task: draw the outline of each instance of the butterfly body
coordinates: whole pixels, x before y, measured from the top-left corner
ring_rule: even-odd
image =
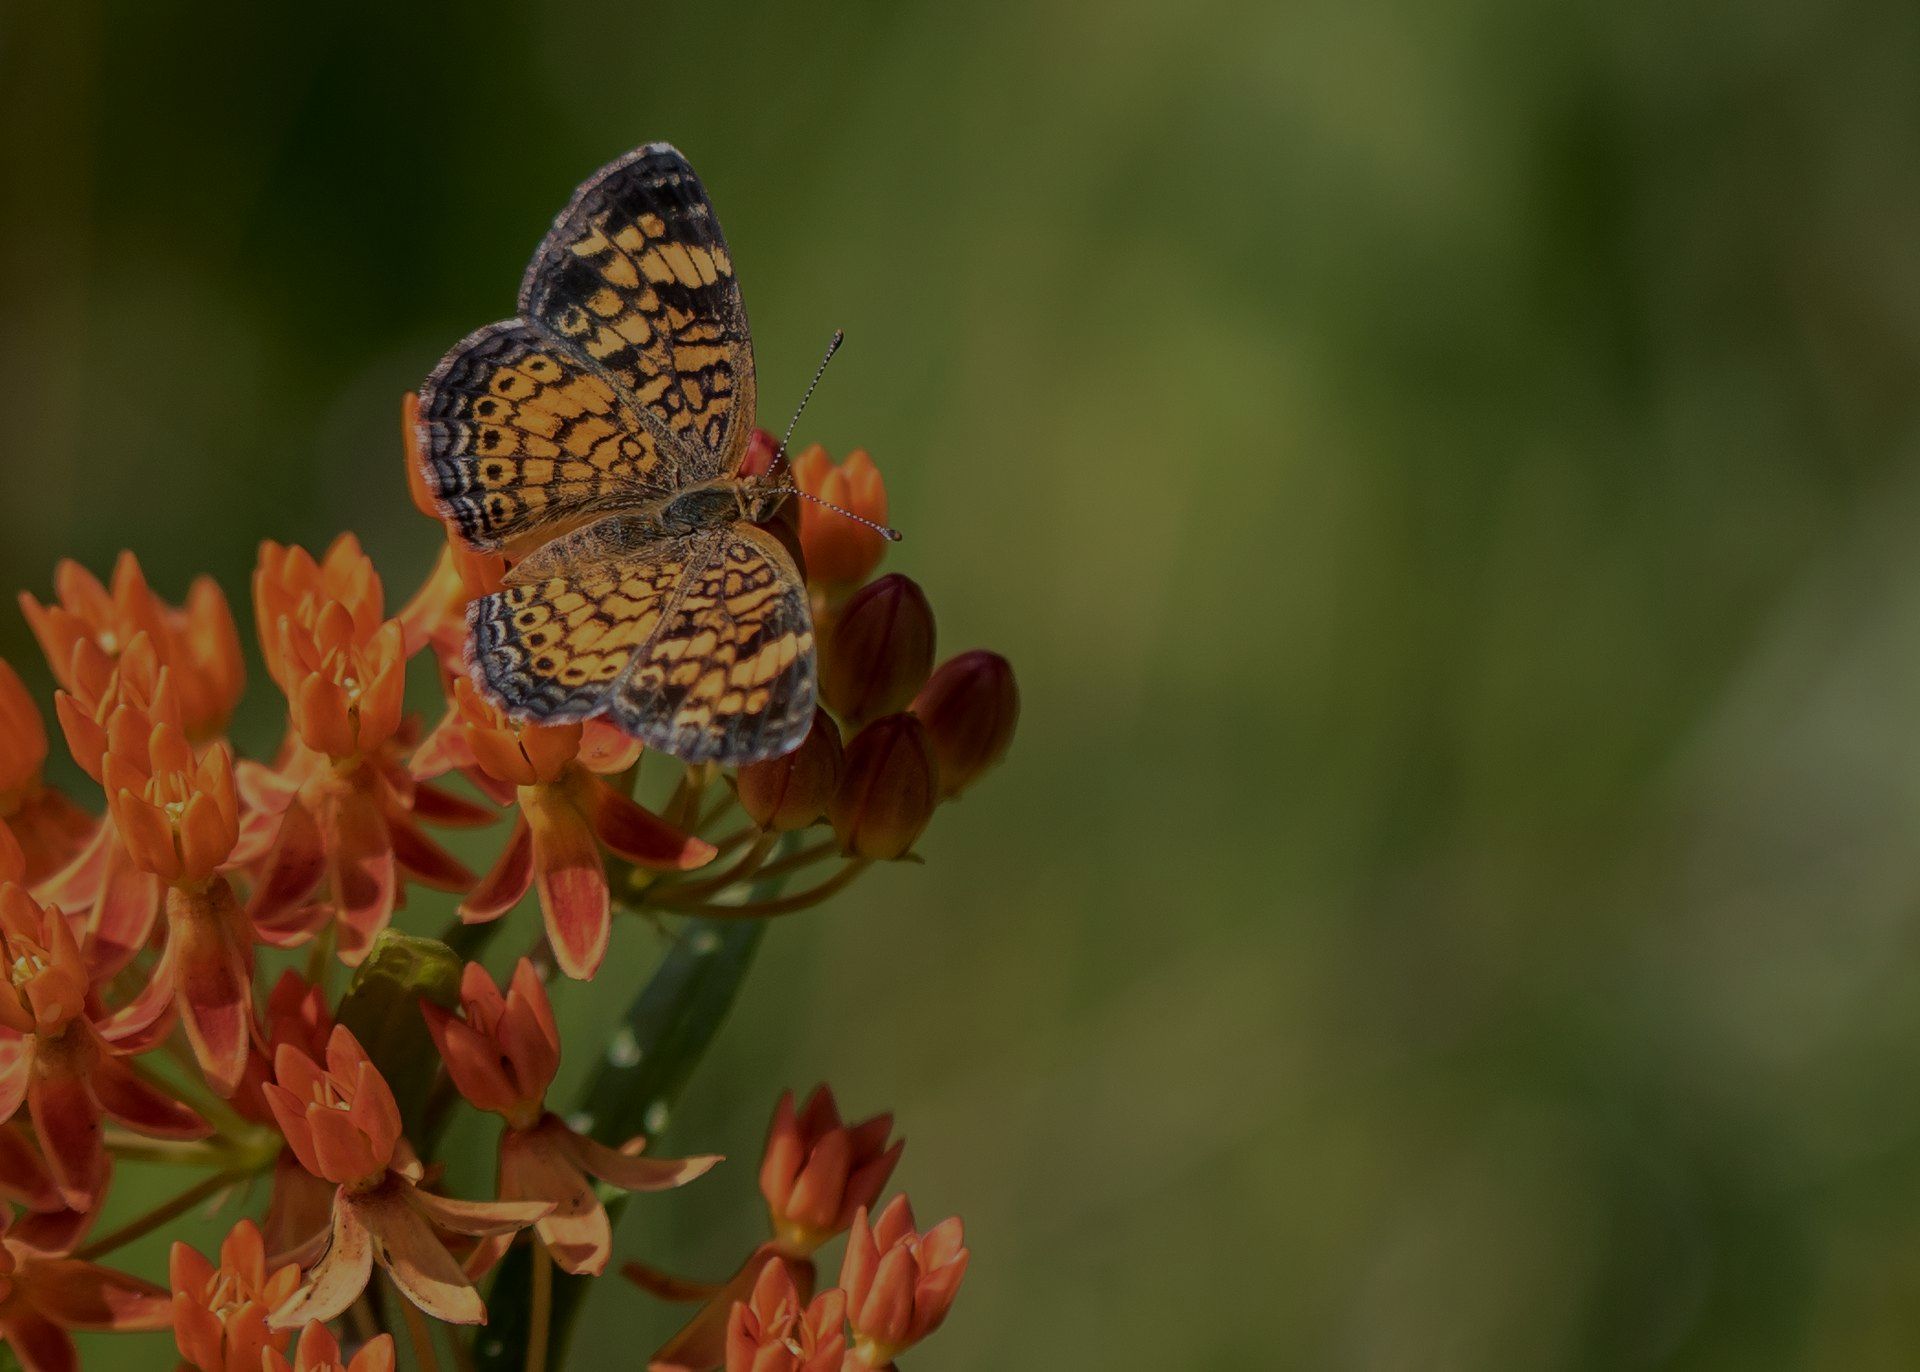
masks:
[[[698,180],[677,150],[655,143],[609,165],[583,185],[536,253],[521,291],[519,317],[474,332],[447,355],[421,388],[421,442],[425,477],[450,528],[472,547],[513,558],[503,589],[469,606],[469,666],[477,685],[514,717],[556,724],[602,715],[648,745],[690,761],[740,765],[791,751],[813,718],[817,687],[813,634],[804,584],[786,548],[755,524],[780,503],[770,486],[740,473],[753,425],[753,359],[746,317],[720,228]]]

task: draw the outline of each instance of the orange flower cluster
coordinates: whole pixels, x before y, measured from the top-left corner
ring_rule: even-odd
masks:
[[[798,750],[733,774],[654,757],[601,721],[550,726],[509,718],[465,675],[466,602],[499,586],[506,563],[446,545],[424,587],[395,615],[366,552],[347,534],[320,554],[265,542],[252,579],[252,621],[285,728],[271,753],[244,757],[227,735],[245,686],[239,632],[223,592],[205,578],[170,605],[124,554],[105,583],[71,562],[56,568],[50,599],[19,598],[52,677],[58,736],[97,796],[69,795],[48,780],[49,726],[20,672],[0,661],[0,1317],[0,1338],[29,1372],[77,1368],[72,1329],[171,1330],[183,1366],[209,1372],[387,1372],[399,1337],[453,1340],[463,1363],[494,1356],[461,1332],[509,1305],[554,1368],[564,1344],[553,1285],[603,1274],[614,1259],[609,1197],[685,1186],[719,1164],[718,1156],[656,1157],[639,1138],[552,1100],[564,1053],[555,1000],[598,973],[620,939],[649,942],[662,921],[764,919],[821,904],[872,863],[910,855],[936,810],[1002,758],[1014,732],[1019,696],[1004,658],[972,651],[936,664],[933,612],[914,581],[877,573],[885,540],[817,504],[784,508],[771,525],[809,571],[821,661],[822,707]],[[903,1197],[874,1211],[902,1152],[887,1115],[848,1126],[823,1088],[802,1107],[780,1101],[759,1175],[772,1233],[727,1282],[705,1287],[626,1267],[649,1291],[702,1306],[655,1367],[851,1371],[885,1367],[944,1319],[968,1260],[957,1219],[920,1233]],[[233,1217],[215,1258],[174,1242],[163,1285],[96,1262],[199,1205],[258,1193],[264,1211]],[[878,522],[888,513],[882,476],[863,452],[838,465],[816,446],[794,459],[793,481],[811,495]],[[186,1191],[105,1235],[93,1234],[123,1160],[170,1163],[203,1173]],[[467,1109],[501,1120],[491,1191],[450,1194],[439,1152],[451,1115]],[[430,724],[409,711],[408,672],[423,657],[439,695]],[[419,889],[450,893],[430,928],[392,928]],[[848,1235],[838,1287],[816,1294],[815,1251]],[[491,828],[473,866],[449,848],[448,832]],[[693,1051],[683,1019],[635,1055]],[[492,937],[514,927],[526,954],[490,955]]]

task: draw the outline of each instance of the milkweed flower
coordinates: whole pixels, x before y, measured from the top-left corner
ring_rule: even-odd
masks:
[[[339,1341],[323,1324],[316,1321],[307,1324],[296,1347],[295,1361],[289,1362],[283,1351],[267,1351],[260,1372],[392,1372],[396,1365],[395,1342],[390,1334],[381,1334],[370,1340],[355,1353],[350,1362],[343,1362]]]
[[[725,1347],[725,1372],[840,1372],[846,1345],[846,1295],[837,1288],[820,1294],[809,1304],[803,1302],[787,1266],[776,1258],[763,1262],[749,1299],[733,1303],[729,1317]]]
[[[549,1203],[463,1201],[422,1190],[423,1169],[402,1144],[400,1115],[391,1090],[356,1038],[343,1026],[336,1026],[328,1041],[324,1068],[291,1045],[282,1044],[275,1056],[275,1080],[262,1089],[286,1141],[306,1170],[336,1186],[324,1251],[300,1288],[269,1317],[272,1328],[292,1328],[341,1315],[364,1290],[376,1263],[390,1274],[402,1294],[427,1314],[449,1323],[474,1324],[486,1320],[482,1300],[435,1230],[482,1238],[513,1233],[548,1214]]]
[[[63,1199],[73,1210],[92,1210],[105,1186],[109,1167],[102,1134],[102,1116],[110,1117],[139,1132],[162,1138],[189,1139],[206,1135],[208,1126],[198,1115],[136,1074],[121,1059],[150,1047],[166,1034],[165,999],[150,997],[95,1021],[91,976],[72,931],[57,907],[43,908],[16,883],[0,884],[0,957],[8,971],[7,984],[0,988],[0,1119],[11,1119],[24,1103]]]
[[[11,665],[0,660],[0,818],[11,831],[24,857],[23,880],[37,883],[72,859],[86,844],[95,827],[94,820],[43,779],[43,770],[49,749],[45,725],[27,689]]]
[[[659,1159],[639,1156],[646,1139],[637,1137],[616,1150],[575,1131],[545,1108],[544,1095],[559,1065],[560,1041],[547,993],[529,959],[520,959],[504,995],[480,965],[468,963],[461,980],[461,1018],[427,1001],[420,1006],[451,1078],[469,1103],[506,1119],[499,1146],[499,1194],[503,1200],[545,1202],[553,1208],[533,1226],[559,1266],[570,1273],[599,1274],[612,1252],[610,1220],[593,1187],[594,1180],[627,1191],[658,1191],[683,1185],[710,1170],[721,1158]]]
[[[538,725],[513,722],[463,677],[452,682],[448,717],[417,753],[413,765],[418,776],[430,778],[458,768],[497,800],[518,802],[514,829],[493,869],[477,884],[460,907],[461,919],[473,924],[499,919],[535,888],[556,961],[567,976],[590,979],[606,956],[611,930],[611,891],[601,849],[651,871],[686,871],[712,859],[713,846],[666,823],[602,780],[595,771],[623,771],[638,755],[638,746],[622,738],[619,746],[582,760],[587,739],[604,742],[608,732],[600,724]]]
[[[897,1196],[871,1225],[864,1207],[854,1218],[840,1276],[855,1342],[848,1367],[862,1369],[884,1368],[906,1349],[923,1340],[946,1319],[971,1257],[963,1242],[962,1223],[956,1216],[923,1233],[916,1232],[912,1210],[905,1196]]]
[[[172,991],[189,1044],[209,1082],[223,1097],[234,1093],[246,1065],[252,1012],[253,928],[225,876],[219,874],[239,838],[239,813],[231,752],[215,744],[197,760],[182,728],[165,720],[153,720],[123,705],[111,722],[102,778],[111,811],[134,865],[165,883],[166,944],[151,981]]]
[[[267,1316],[290,1296],[299,1283],[299,1266],[290,1262],[269,1272],[262,1233],[250,1218],[240,1220],[221,1243],[218,1267],[183,1242],[172,1244],[168,1263],[173,1331],[178,1351],[186,1363],[202,1372],[259,1372],[263,1353],[269,1350],[284,1352],[292,1334],[268,1328]]]
[[[73,561],[63,561],[55,568],[55,602],[47,606],[23,592],[20,604],[58,682],[69,691],[78,690],[72,675],[75,649],[87,643],[109,660],[117,660],[139,634],[148,635],[162,664],[173,669],[185,727],[194,742],[205,742],[222,734],[244,686],[244,671],[236,626],[223,593],[210,577],[196,578],[182,608],[167,606],[149,587],[134,555],[123,551],[113,569],[109,588]]]
[[[27,1372],[76,1372],[81,1365],[69,1330],[154,1330],[167,1328],[172,1314],[169,1294],[164,1289],[128,1274],[71,1258],[46,1256],[22,1245],[9,1232],[5,1212],[0,1210],[0,1335]]]
[[[490,821],[492,815],[454,796],[416,785],[401,759],[406,636],[398,621],[384,619],[380,578],[351,535],[341,535],[318,563],[303,549],[263,543],[254,579],[256,612],[269,671],[288,699],[293,749],[278,771],[254,770],[248,775],[259,806],[281,819],[249,910],[264,940],[297,943],[330,918],[337,927],[341,960],[356,967],[399,903],[402,875],[438,889],[461,891],[474,881],[470,872],[424,833],[420,820],[468,825]],[[310,899],[324,885],[326,902]]]
[[[264,1088],[273,1078],[273,1059],[281,1045],[290,1045],[313,1061],[323,1060],[334,1023],[323,990],[289,968],[276,980],[250,1041],[247,1065],[230,1105],[245,1119],[274,1127],[276,1121]],[[283,1143],[275,1162],[264,1232],[268,1248],[275,1253],[289,1252],[327,1228],[334,1188],[302,1166],[293,1149]]]
[[[882,1113],[856,1124],[844,1124],[831,1088],[821,1084],[798,1110],[792,1090],[784,1091],[776,1105],[763,1155],[758,1183],[775,1233],[784,1253],[805,1257],[851,1225],[857,1213],[877,1200],[904,1151],[905,1139],[889,1140],[893,1122],[891,1113]]]
[[[810,502],[797,502],[800,536],[809,583],[831,594],[841,593],[864,582],[880,564],[887,542],[879,532]],[[888,519],[887,493],[879,471],[866,451],[857,449],[841,464],[836,464],[821,445],[813,443],[792,458],[793,484],[817,499],[884,526]]]

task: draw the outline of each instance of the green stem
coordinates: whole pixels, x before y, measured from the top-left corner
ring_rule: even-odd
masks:
[[[766,919],[797,912],[814,906],[843,890],[872,864],[870,859],[852,859],[833,876],[813,887],[786,897],[768,900],[751,901],[735,906],[704,904],[681,904],[664,899],[654,902],[661,908],[718,920]]]
[[[553,1285],[553,1261],[544,1243],[536,1237],[533,1243],[530,1302],[530,1326],[527,1350],[526,1372],[545,1372],[551,1328]]]
[[[92,1261],[144,1236],[186,1212],[202,1201],[248,1179],[253,1173],[246,1171],[226,1171],[211,1175],[163,1204],[76,1251],[72,1256],[83,1261]]]

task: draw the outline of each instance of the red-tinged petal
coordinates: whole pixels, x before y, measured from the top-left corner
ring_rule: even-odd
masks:
[[[590,778],[580,791],[583,805],[589,810],[596,835],[608,849],[638,865],[659,871],[682,871],[698,868],[711,861],[717,850],[704,840],[680,831],[605,784]]]
[[[269,1082],[262,1085],[262,1094],[289,1147],[305,1170],[316,1176],[323,1175],[321,1165],[306,1118],[305,1101],[275,1082]]]
[[[362,1294],[372,1274],[375,1244],[361,1213],[361,1202],[342,1193],[336,1198],[333,1209],[330,1241],[326,1251],[299,1290],[269,1316],[269,1326],[276,1329],[294,1329],[312,1320],[326,1321],[338,1317]]]
[[[348,1368],[348,1372],[394,1372],[396,1365],[396,1347],[394,1337],[389,1334],[380,1334],[363,1346],[354,1356]]]
[[[163,812],[140,796],[124,790],[111,795],[113,814],[127,851],[139,867],[165,880],[171,881],[180,879],[182,869],[172,826]]]
[[[86,1210],[60,1208],[46,1211],[29,1212],[7,1231],[7,1241],[11,1246],[47,1256],[62,1256],[72,1251],[91,1227],[99,1212],[97,1208]]]
[[[226,860],[237,840],[237,826],[230,827],[217,798],[204,792],[195,795],[189,802],[180,819],[180,844],[186,880],[204,881]]]
[[[55,1179],[67,1204],[76,1209],[91,1209],[104,1189],[108,1170],[99,1105],[87,1083],[72,1070],[36,1064],[26,1091],[29,1113]]]
[[[675,1188],[696,1179],[724,1160],[723,1155],[698,1155],[682,1159],[653,1158],[640,1155],[638,1149],[646,1141],[637,1138],[618,1151],[586,1136],[566,1130],[555,1121],[555,1127],[564,1131],[564,1146],[581,1169],[597,1179],[626,1191],[650,1192]]]
[[[849,1309],[849,1317],[856,1331],[867,1338],[892,1346],[906,1344],[911,1326],[916,1269],[911,1252],[903,1247],[894,1247],[886,1251],[879,1261],[866,1294],[857,1307]]]
[[[243,948],[236,938],[236,922],[244,918],[223,878],[199,895],[178,889],[168,894],[169,938],[163,960],[172,965],[181,1022],[200,1069],[220,1096],[232,1096],[246,1068],[252,1020],[250,948]]]
[[[304,742],[315,750],[336,758],[350,757],[359,751],[359,734],[349,716],[348,698],[340,684],[317,674],[305,676],[297,688],[291,701],[293,718]]]
[[[396,859],[403,870],[417,882],[435,889],[453,892],[465,891],[475,884],[475,876],[469,869],[431,839],[409,819],[395,816],[388,820]]]
[[[354,1202],[365,1211],[366,1225],[379,1236],[381,1262],[405,1297],[434,1319],[453,1324],[483,1324],[487,1316],[482,1300],[422,1214],[390,1185]]]
[[[414,816],[421,821],[442,827],[463,828],[479,828],[495,823],[500,817],[496,810],[465,798],[443,788],[420,783],[415,789],[412,808]],[[510,793],[498,803],[505,803],[512,798]]]
[[[138,1132],[159,1138],[194,1139],[205,1137],[212,1132],[211,1126],[192,1109],[141,1077],[121,1059],[103,1051],[96,1063],[92,1078],[93,1089],[101,1109],[114,1120]]]
[[[118,847],[118,835],[111,823],[99,823],[87,844],[64,867],[34,887],[33,893],[43,904],[60,906],[63,910],[74,911],[92,908],[100,892],[109,855]]]
[[[516,1232],[546,1216],[553,1208],[549,1198],[525,1200],[473,1201],[436,1195],[416,1188],[408,1188],[406,1201],[437,1227],[455,1233],[476,1237],[485,1237]]]
[[[103,1040],[123,1055],[136,1055],[158,1046],[172,1030],[176,1019],[172,972],[164,955],[161,962],[133,1000],[104,1019],[94,1021]]]
[[[28,1283],[34,1305],[65,1327],[90,1330],[140,1331],[166,1328],[171,1320],[170,1294],[159,1286],[122,1272],[71,1259],[50,1258],[34,1261]]]
[[[62,1205],[60,1193],[49,1170],[24,1129],[17,1124],[10,1123],[0,1128],[0,1197],[36,1211],[54,1211]]]
[[[78,1355],[72,1338],[60,1327],[23,1301],[14,1301],[0,1308],[0,1333],[19,1361],[25,1372],[79,1372]]]
[[[423,1001],[421,1009],[448,1072],[463,1096],[476,1107],[505,1113],[519,1100],[520,1093],[509,1078],[501,1057],[489,1040],[470,1026],[436,1005]]]
[[[563,1132],[556,1123],[552,1127],[526,1131],[509,1129],[501,1135],[499,1184],[502,1197],[511,1200],[536,1200],[552,1203],[552,1211],[537,1221],[536,1230],[561,1269],[570,1273],[598,1275],[604,1270],[611,1254],[611,1225],[590,1181],[559,1146]]]
[[[349,1080],[353,1083],[354,1094],[348,1117],[366,1136],[375,1155],[384,1165],[392,1156],[401,1136],[401,1122],[397,1102],[384,1076],[370,1061],[363,1061]],[[342,1032],[336,1027],[336,1037]]]
[[[604,719],[596,718],[586,721],[581,734],[578,761],[590,771],[604,775],[625,771],[639,761],[644,746]]]
[[[514,1074],[524,1093],[542,1096],[557,1072],[561,1050],[560,1037],[546,990],[530,959],[522,958],[517,962],[509,984],[511,1000],[495,1018],[495,1032],[513,1064]]]
[[[417,747],[408,762],[409,773],[417,780],[429,780],[457,770],[463,771],[475,766],[474,752],[468,740],[466,728],[455,714],[450,713]]]
[[[12,1120],[25,1100],[33,1066],[35,1039],[12,1033],[0,1033],[0,1119]]]
[[[477,766],[495,780],[517,786],[533,785],[543,780],[536,772],[514,734],[502,730],[469,728],[467,732],[469,744]]]
[[[295,802],[283,810],[269,865],[256,886],[249,907],[249,916],[257,922],[273,922],[281,915],[303,904],[317,889],[327,870],[326,848],[320,828],[308,808]]]
[[[535,883],[556,962],[565,974],[576,979],[589,979],[596,972],[607,951],[611,927],[610,894],[601,851],[585,818],[557,797],[543,796],[528,816],[533,828],[533,866]]]
[[[306,1125],[311,1134],[319,1175],[337,1182],[355,1182],[372,1176],[385,1168],[387,1159],[377,1156],[364,1132],[349,1119],[346,1113],[324,1105],[308,1105],[305,1114]]]
[[[459,908],[460,919],[468,923],[489,922],[507,913],[523,898],[533,882],[533,837],[524,817],[516,816],[515,826],[493,867],[468,895]]]
[[[339,955],[349,966],[358,966],[376,936],[390,922],[397,896],[396,863],[387,822],[374,798],[357,789],[341,792],[330,807],[329,846],[334,894],[338,903]]]
[[[224,1356],[225,1323],[197,1299],[181,1293],[184,1283],[173,1278],[172,1321],[176,1348],[189,1365],[198,1369],[210,1369],[214,1372],[226,1372],[226,1360]],[[192,1284],[197,1291],[205,1279]],[[175,1251],[186,1247],[176,1242]]]
[[[275,1164],[268,1211],[263,1226],[263,1245],[274,1256],[274,1266],[304,1256],[310,1264],[317,1257],[327,1236],[335,1187],[307,1169],[291,1149],[283,1149]],[[302,1251],[311,1248],[311,1255]]]

